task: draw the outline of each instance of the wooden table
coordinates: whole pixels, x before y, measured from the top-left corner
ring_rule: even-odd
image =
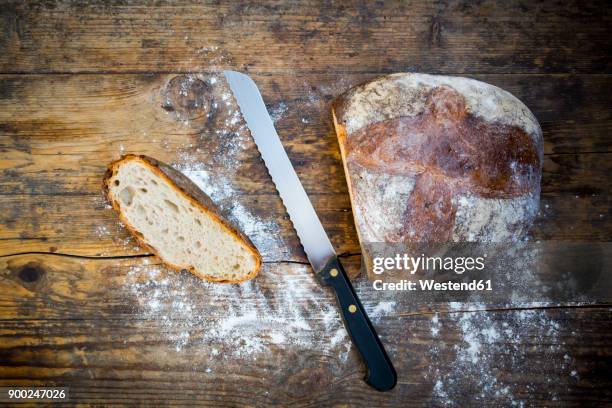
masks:
[[[459,304],[413,305],[404,294],[376,294],[359,274],[359,247],[329,108],[332,99],[353,85],[386,73],[409,71],[469,76],[508,89],[534,111],[544,131],[545,153],[541,214],[533,233],[534,239],[611,241],[611,95],[610,14],[607,3],[502,1],[456,2],[246,2],[201,4],[197,2],[39,2],[1,2],[0,8],[0,386],[69,386],[72,403],[109,404],[263,406],[272,405],[335,406],[606,405],[612,403],[612,318],[610,304],[498,305]],[[170,105],[163,99],[173,78],[190,83],[227,68],[248,72],[258,84],[290,156],[336,249],[342,256],[400,374],[398,386],[390,393],[377,393],[362,383],[363,367],[333,308],[333,296],[313,281],[304,255],[251,139],[241,138],[239,146],[214,137],[215,127],[192,112],[189,97],[175,93]],[[168,271],[130,238],[100,194],[100,184],[106,163],[126,152],[146,153],[196,172],[235,218],[251,229],[266,261],[261,275],[252,283],[220,289],[188,275]],[[225,191],[221,175],[230,174],[231,188]],[[233,162],[213,161],[233,153]]]

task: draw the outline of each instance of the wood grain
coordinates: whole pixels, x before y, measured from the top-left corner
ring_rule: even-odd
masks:
[[[179,162],[188,155],[188,163],[204,163],[208,169],[223,171],[225,163],[219,163],[219,147],[223,142],[206,123],[188,122],[169,114],[162,106],[161,95],[173,78],[184,78],[182,74],[157,75],[73,75],[5,76],[0,78],[5,97],[0,102],[0,120],[2,127],[0,170],[4,181],[0,186],[0,202],[7,210],[0,215],[0,254],[34,251],[56,251],[69,254],[113,256],[144,253],[123,229],[101,195],[100,185],[105,166],[123,152],[143,153],[170,163]],[[607,76],[582,76],[579,81],[593,97],[585,98],[585,106],[575,107],[558,98],[558,93],[540,78],[513,76],[514,86],[506,77],[491,76],[482,78],[510,89],[520,98],[534,101],[535,115],[546,117],[552,110],[561,116],[542,123],[546,142],[546,156],[543,181],[543,211],[534,234],[536,238],[566,240],[611,240],[611,219],[607,215],[610,204],[610,154],[606,150],[607,133],[612,121],[609,112],[603,110],[611,95],[605,86],[610,80]],[[334,244],[340,253],[359,252],[339,152],[329,118],[329,104],[339,89],[328,76],[316,85],[298,84],[289,76],[275,76],[273,83],[258,75],[271,112],[286,109],[277,121],[278,130],[292,160]],[[272,183],[253,143],[249,141],[239,152],[240,169],[231,176],[239,201],[257,214],[278,223],[283,244],[263,255],[268,260],[306,261]],[[566,117],[573,117],[578,135],[555,131],[564,126]],[[597,129],[585,128],[591,116],[606,118]],[[347,76],[344,80],[347,86],[363,81],[363,76]],[[519,84],[524,81],[531,83],[524,95]],[[578,82],[574,77],[562,77],[568,83]],[[316,76],[301,79],[315,84]]]
[[[105,165],[123,152],[144,153],[171,163],[200,163],[215,171],[227,164],[218,159],[229,146],[218,139],[188,98],[165,101],[170,80],[214,73],[226,68],[249,72],[259,86],[286,149],[334,245],[351,275],[357,277],[361,258],[329,107],[331,100],[354,85],[386,73],[405,71],[464,75],[502,87],[524,101],[543,125],[545,152],[541,213],[533,232],[534,239],[608,241],[612,238],[610,162],[611,103],[610,8],[603,2],[450,1],[446,2],[217,2],[95,2],[48,1],[0,2],[0,385],[70,385],[72,403],[85,405],[262,406],[459,406],[524,404],[534,406],[601,406],[611,404],[612,308],[607,304],[550,306],[415,304],[404,294],[374,293],[365,279],[353,281],[398,370],[400,382],[392,393],[375,393],[362,382],[363,368],[354,349],[333,341],[335,334],[325,331],[321,308],[335,299],[312,280],[302,249],[253,144],[247,140],[237,157],[241,167],[230,176],[237,189],[228,201],[235,200],[274,228],[258,238],[277,237],[275,244],[264,247],[264,270],[254,285],[268,301],[244,289],[238,299],[275,313],[284,321],[299,309],[317,343],[279,344],[264,329],[256,334],[261,351],[240,355],[226,341],[219,355],[209,333],[219,325],[193,324],[193,317],[171,311],[177,298],[190,301],[197,315],[216,323],[237,300],[226,293],[215,293],[191,276],[166,270],[131,241],[101,197],[100,184]],[[145,290],[160,281],[134,272],[155,269],[173,288],[154,297]],[[303,290],[289,303],[286,282],[297,282]],[[166,325],[152,308],[151,301],[176,323]],[[190,340],[177,351],[177,343],[187,328]]]
[[[309,1],[297,4],[278,1],[212,2],[205,4],[193,1],[161,2],[149,8],[146,3],[98,3],[94,1],[81,2],[77,5],[42,1],[4,3],[2,16],[3,32],[1,47],[6,50],[0,57],[0,71],[5,72],[62,72],[191,71],[210,66],[229,67],[253,72],[302,74],[315,72],[368,73],[415,71],[438,73],[570,73],[607,73],[611,67],[607,51],[610,47],[609,27],[611,15],[605,2],[547,2],[537,3],[520,1],[502,2],[490,0],[481,2],[457,1],[438,3],[414,1],[366,2],[331,2]]]
[[[609,307],[559,308],[534,310],[446,311],[438,305],[422,305],[415,311],[402,297],[392,312],[374,321],[397,367],[400,381],[394,392],[384,394],[371,390],[362,381],[362,366],[353,348],[346,361],[339,360],[344,344],[314,349],[303,346],[286,347],[275,345],[265,333],[260,333],[266,352],[230,357],[211,352],[222,344],[206,343],[206,325],[191,327],[189,344],[178,352],[173,341],[183,329],[180,325],[167,325],[155,318],[141,318],[142,299],[134,298],[132,268],[135,264],[145,268],[159,267],[156,261],[144,265],[141,259],[82,259],[57,255],[39,254],[0,257],[2,323],[0,330],[1,385],[70,384],[72,402],[130,404],[147,401],[163,404],[190,405],[259,406],[273,404],[301,406],[345,404],[353,406],[390,406],[404,403],[408,395],[415,406],[441,405],[445,400],[430,395],[438,379],[450,380],[453,364],[466,364],[458,355],[466,346],[462,332],[466,314],[500,328],[504,321],[527,326],[521,329],[511,328],[511,334],[483,346],[482,352],[495,362],[495,367],[472,367],[469,361],[464,369],[487,376],[493,370],[505,384],[512,384],[513,397],[546,406],[552,396],[560,400],[602,402],[610,397],[610,378],[597,374],[610,365],[612,330]],[[160,279],[179,277],[190,282],[189,287],[194,293],[193,313],[205,312],[212,321],[227,313],[223,305],[231,299],[217,298],[213,307],[204,295],[208,286],[189,274],[163,270]],[[260,283],[274,304],[278,298],[282,273],[297,275],[309,272],[304,265],[267,264]],[[451,395],[467,403],[477,403],[480,396],[468,394],[481,380],[457,377],[455,381],[463,381],[465,395]],[[371,316],[380,300],[380,295],[358,283],[358,290]],[[314,296],[319,300],[333,302],[332,292],[318,289]],[[431,320],[434,315],[433,309],[441,331],[438,335],[431,335]],[[314,309],[305,315],[310,324],[316,324],[319,311]],[[313,299],[297,297],[295,305],[308,305]],[[258,300],[246,291],[242,300],[246,303]],[[543,315],[532,324],[522,316],[531,316]],[[320,336],[331,340],[333,333],[320,332]],[[315,291],[315,282],[301,281]],[[515,355],[505,354],[514,348]],[[502,397],[498,402],[511,403]],[[571,362],[563,355],[571,355]]]

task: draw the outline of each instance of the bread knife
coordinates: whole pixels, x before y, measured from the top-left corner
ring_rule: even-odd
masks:
[[[397,379],[396,372],[377,334],[353,288],[317,215],[287,155],[273,124],[257,86],[249,76],[235,71],[224,71],[224,75],[234,96],[261,155],[284,204],[310,263],[321,283],[334,289],[344,322],[350,336],[366,365],[365,383],[380,391],[390,390],[396,385]]]

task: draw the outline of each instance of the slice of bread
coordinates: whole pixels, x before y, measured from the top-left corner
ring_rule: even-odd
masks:
[[[188,270],[196,276],[209,281],[231,283],[237,283],[256,277],[261,265],[261,256],[249,239],[219,214],[211,199],[184,175],[171,167],[149,157],[140,155],[126,155],[109,165],[104,180],[104,189],[109,200],[123,222],[138,241],[156,253],[167,266],[176,270]]]

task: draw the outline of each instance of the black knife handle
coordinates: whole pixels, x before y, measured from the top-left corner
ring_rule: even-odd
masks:
[[[345,325],[353,342],[359,351],[366,365],[366,371],[365,382],[379,391],[391,390],[397,383],[397,374],[379,338],[353,288],[342,266],[337,257],[333,257],[319,274],[320,279],[326,284],[334,288],[341,311]]]

